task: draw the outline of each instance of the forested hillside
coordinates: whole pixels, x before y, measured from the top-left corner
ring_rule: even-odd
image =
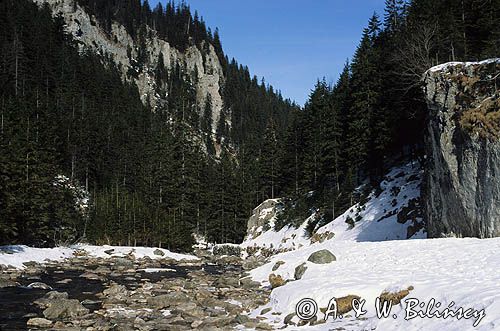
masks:
[[[85,30],[67,32],[67,21],[42,0],[5,0],[0,3],[0,138],[0,244],[19,243],[45,245],[85,240],[96,243],[158,245],[179,250],[189,250],[193,241],[192,233],[197,233],[214,242],[239,242],[245,234],[246,222],[253,208],[267,198],[285,197],[291,206],[277,223],[278,227],[290,222],[300,224],[313,208],[320,208],[318,219],[310,225],[310,231],[339,215],[363,196],[363,191],[354,189],[364,182],[369,190],[377,186],[383,174],[402,157],[424,160],[422,150],[426,109],[420,81],[423,73],[434,64],[450,61],[477,60],[500,55],[500,0],[387,0],[384,16],[372,15],[362,36],[358,48],[335,84],[319,80],[303,110],[281,96],[280,92],[252,75],[248,68],[225,56],[218,30],[211,30],[198,13],[192,13],[188,5],[169,3],[152,9],[140,0],[64,0],[75,9],[84,10],[109,44],[117,43],[116,32],[123,28],[138,47],[125,51],[129,69],[108,54],[94,51],[79,40]],[[166,64],[160,51],[154,59],[147,51],[153,37],[163,39],[180,54],[195,47],[205,59],[213,48],[223,73],[216,85],[220,103],[214,118],[214,101],[208,93],[200,106],[197,66],[190,70],[178,60]],[[153,77],[155,104],[141,93],[136,78],[146,72]],[[89,197],[81,209],[76,203]]]
[[[211,99],[207,97],[204,107],[197,105],[194,87],[196,76],[178,64],[168,67],[159,59],[154,77],[169,87],[169,93],[155,111],[142,102],[136,86],[125,80],[113,61],[105,55],[79,50],[71,35],[66,34],[63,17],[53,16],[48,4],[40,8],[29,0],[8,0],[0,2],[0,83],[1,87],[0,220],[0,244],[24,244],[47,245],[85,240],[97,243],[156,245],[179,250],[189,250],[193,242],[192,233],[198,233],[215,242],[239,241],[243,238],[246,221],[254,205],[272,194],[268,179],[273,171],[273,155],[266,152],[265,129],[272,128],[274,137],[287,123],[288,113],[297,107],[271,88],[250,75],[249,69],[224,57],[217,30],[212,34],[196,13],[193,17],[187,5],[170,5],[152,10],[140,1],[75,1],[74,6],[80,5],[97,16],[97,23],[105,29],[114,21],[123,24],[134,38],[145,38],[146,25],[181,50],[190,45],[198,47],[213,43],[223,65],[225,77],[222,92],[224,106],[216,128],[212,127]],[[74,205],[79,198],[76,192],[87,192],[89,207],[82,210]],[[69,178],[62,184],[56,180],[60,175]]]
[[[500,56],[500,0],[412,0],[388,0],[382,17],[376,14],[371,17],[364,31],[354,56],[346,65],[338,81],[333,86],[323,80],[316,84],[304,109],[291,119],[280,162],[279,195],[291,197],[289,210],[277,227],[289,222],[300,224],[309,215],[311,207],[320,208],[320,216],[310,227],[310,231],[342,214],[346,209],[363,197],[363,191],[353,190],[363,183],[368,183],[366,193],[377,187],[382,175],[401,158],[419,159],[423,164],[423,147],[424,127],[427,111],[421,80],[425,71],[434,65],[451,61],[473,61]]]

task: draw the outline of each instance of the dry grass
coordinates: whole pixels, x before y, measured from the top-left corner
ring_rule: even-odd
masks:
[[[352,303],[354,299],[360,300],[361,298],[360,296],[354,295],[348,295],[344,297],[336,298],[337,306],[337,315],[341,315],[345,314],[353,309]],[[321,308],[320,311],[324,313],[329,309],[327,308]]]
[[[392,305],[396,305],[400,303],[403,298],[409,295],[410,291],[412,291],[415,287],[411,286],[407,288],[409,289],[402,290],[398,292],[384,292],[379,296],[381,304],[382,304],[387,301],[392,303]]]
[[[494,99],[491,97],[486,99],[477,107],[463,112],[460,118],[460,124],[462,128],[471,133],[476,133],[483,138],[494,139],[500,139],[500,98]]]

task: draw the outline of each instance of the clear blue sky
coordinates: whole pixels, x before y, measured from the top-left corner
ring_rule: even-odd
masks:
[[[302,105],[306,100],[317,79],[324,77],[330,82],[335,82],[347,59],[351,58],[360,39],[362,31],[374,11],[383,17],[384,0],[250,0],[246,1],[234,0],[186,0],[193,12],[197,10],[214,32],[215,26],[219,28],[224,51],[230,58],[234,57],[238,62],[249,67],[251,74],[263,78],[277,89],[281,90],[283,95]],[[149,0],[152,8],[160,1],[165,4],[167,0]]]

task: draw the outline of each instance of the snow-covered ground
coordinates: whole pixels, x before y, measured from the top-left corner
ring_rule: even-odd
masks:
[[[252,247],[260,250],[256,252],[256,256],[261,253],[260,249],[265,249],[282,251],[293,250],[309,244],[309,240],[305,235],[305,227],[307,226],[308,220],[299,227],[297,228],[288,225],[283,227],[280,231],[274,231],[274,224],[277,217],[273,217],[269,222],[269,230],[264,232],[255,238],[247,238],[240,246],[244,249],[251,248]],[[315,216],[313,214],[310,218]]]
[[[42,262],[47,260],[58,261],[72,256],[74,252],[74,249],[65,247],[47,248],[37,248],[20,245],[16,245],[12,246],[0,246],[0,265],[9,266],[9,265],[16,268],[24,268],[23,262]]]
[[[393,168],[385,177],[380,186],[382,192],[378,195],[375,193],[371,193],[366,204],[356,204],[335,220],[319,229],[317,233],[331,232],[335,234],[335,239],[340,240],[371,241],[399,240],[408,238],[408,227],[413,225],[410,219],[405,219],[405,223],[398,223],[398,214],[406,207],[416,199],[420,198],[420,189],[422,177],[422,171],[416,161],[402,166]],[[426,233],[422,230],[409,237],[412,239],[422,239],[427,237]],[[355,221],[354,229],[345,221],[349,218]],[[417,222],[421,222],[422,218],[419,216],[415,218]]]
[[[440,330],[500,330],[500,238],[483,240],[467,238],[426,239],[425,230],[409,231],[410,227],[421,222],[421,215],[411,211],[420,196],[421,170],[415,162],[391,170],[381,184],[382,192],[372,193],[364,204],[354,206],[330,223],[317,230],[316,234],[331,234],[322,242],[312,243],[304,234],[303,229],[308,220],[298,229],[286,228],[276,233],[271,229],[255,238],[250,238],[241,246],[248,247],[264,245],[290,249],[271,258],[269,263],[251,271],[252,278],[269,287],[269,274],[275,274],[287,281],[285,285],[272,289],[270,303],[253,311],[252,315],[260,315],[263,309],[272,308],[263,316],[277,328],[283,327],[285,316],[294,312],[298,302],[305,298],[314,299],[319,308],[326,308],[332,298],[339,298],[349,295],[356,295],[367,301],[362,308],[368,313],[357,319],[351,311],[343,318],[334,320],[331,316],[324,325],[288,326],[285,330]],[[453,311],[459,308],[475,310],[475,316],[469,319],[416,317],[405,321],[406,307],[410,307],[409,313],[420,309],[425,312],[426,307],[412,309],[404,300],[416,298],[425,305],[432,299],[440,303],[440,308],[433,307],[430,312],[441,311],[448,307]],[[376,318],[375,300],[384,292],[395,293],[409,288],[413,288],[400,304],[394,305],[388,318]],[[307,261],[312,252],[327,249],[336,256],[336,261],[328,264],[317,264]],[[307,269],[300,280],[294,280],[295,268],[304,263]],[[316,316],[321,320],[325,315],[319,310]],[[354,220],[354,226],[346,223],[348,219]],[[298,317],[293,317],[292,322],[299,322]],[[480,320],[483,308],[485,316]],[[480,319],[479,326],[473,326]]]
[[[0,247],[0,265],[11,266],[18,268],[24,268],[24,262],[35,262],[42,263],[49,260],[54,261],[59,261],[73,256],[76,252],[83,253],[93,257],[107,258],[114,257],[122,257],[131,254],[137,259],[148,257],[154,259],[167,258],[177,260],[197,260],[198,258],[192,255],[174,253],[165,249],[144,247],[107,246],[95,246],[81,244],[69,247],[43,248],[37,248],[20,245]],[[160,255],[153,253],[158,250],[165,255]]]
[[[265,308],[273,308],[265,315],[277,327],[283,326],[283,320],[286,315],[295,311],[296,304],[303,298],[313,298],[320,308],[327,307],[330,299],[351,295],[357,295],[366,300],[364,307],[368,312],[363,318],[367,319],[344,318],[335,320],[329,319],[326,324],[300,328],[310,330],[329,330],[341,327],[347,330],[451,330],[500,330],[500,243],[500,238],[482,240],[478,239],[469,239],[448,238],[446,239],[430,239],[375,242],[358,242],[350,240],[331,240],[274,256],[271,262],[251,272],[253,279],[268,285],[268,276],[272,273],[279,275],[288,280],[293,280],[295,268],[305,261],[307,268],[301,280],[290,282],[273,290],[269,304],[256,310],[253,314],[258,314]],[[474,309],[478,311],[485,309],[485,316],[480,322],[477,328],[472,327],[476,318],[458,320],[451,317],[446,319],[430,318],[416,318],[405,321],[406,298],[414,298],[427,303],[433,298],[441,304],[441,310],[454,303],[453,310],[461,307]],[[385,291],[395,292],[410,287],[414,288],[401,304],[393,307],[390,317],[379,320],[376,316],[375,298]],[[323,265],[315,264],[306,261],[310,254],[321,249],[328,249],[336,256],[337,261]],[[271,270],[278,260],[285,262],[276,271]],[[323,319],[323,314],[319,312],[318,317]],[[292,331],[297,328],[289,327]],[[293,321],[298,321],[296,316]]]

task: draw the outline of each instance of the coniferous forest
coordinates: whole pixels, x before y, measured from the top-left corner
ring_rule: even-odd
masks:
[[[208,43],[213,45],[224,69],[225,82],[221,90],[224,106],[215,134],[219,153],[207,133],[212,131],[211,104],[209,97],[203,108],[197,105],[192,76],[179,66],[167,68],[160,62],[156,70],[157,79],[167,80],[171,90],[162,107],[154,111],[142,102],[136,86],[123,80],[119,71],[108,57],[80,50],[65,30],[63,17],[53,17],[48,6],[40,8],[28,0],[2,0],[0,4],[0,245],[20,243],[47,246],[84,240],[100,244],[157,245],[175,250],[189,250],[194,242],[193,233],[202,235],[212,242],[240,242],[245,234],[247,220],[256,205],[268,198],[286,197],[291,206],[276,225],[302,221],[311,207],[321,208],[323,217],[318,222],[329,222],[361,197],[353,191],[364,181],[376,186],[385,170],[399,159],[406,157],[423,160],[422,149],[426,109],[420,79],[426,70],[436,64],[451,61],[479,60],[500,55],[500,0],[387,0],[385,12],[370,18],[355,53],[334,85],[319,79],[303,109],[283,97],[280,92],[251,75],[248,68],[225,56],[218,30],[212,31],[197,13],[192,14],[188,5],[171,3],[152,9],[140,0],[74,0],[109,30],[113,21],[121,23],[134,38],[139,37],[145,24],[181,51],[192,45],[202,48]],[[196,132],[206,133],[202,145],[192,138]]]

